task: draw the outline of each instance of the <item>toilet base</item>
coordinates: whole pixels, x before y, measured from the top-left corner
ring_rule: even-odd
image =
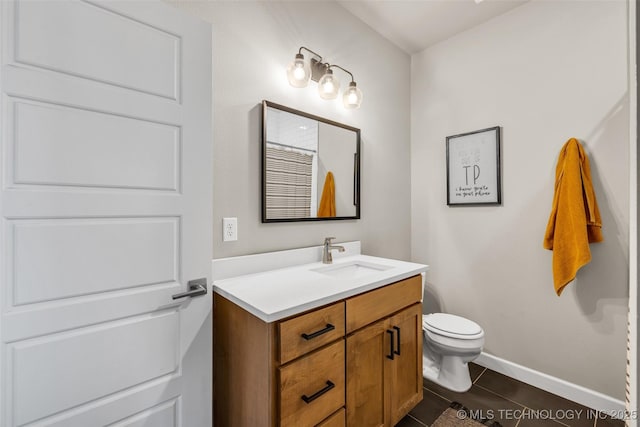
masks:
[[[468,366],[468,356],[459,357],[461,356],[448,355],[442,357],[439,368],[430,363],[423,363],[423,376],[424,378],[455,392],[465,392],[469,390],[472,384]]]

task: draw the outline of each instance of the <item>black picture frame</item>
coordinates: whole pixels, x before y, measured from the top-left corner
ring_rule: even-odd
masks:
[[[447,206],[457,206],[502,205],[501,182],[501,129],[499,125],[475,131],[445,137],[446,139]]]

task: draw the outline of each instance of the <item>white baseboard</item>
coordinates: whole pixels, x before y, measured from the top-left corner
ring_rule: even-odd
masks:
[[[569,382],[489,354],[482,352],[480,356],[473,362],[477,364],[525,383],[578,403],[590,408],[607,413],[613,417],[618,418],[624,418],[625,402],[611,397],[596,391]]]

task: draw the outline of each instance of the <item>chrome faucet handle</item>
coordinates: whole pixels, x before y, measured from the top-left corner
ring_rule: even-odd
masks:
[[[332,255],[331,253],[332,243],[331,241],[336,238],[334,237],[326,237],[324,241],[323,250],[323,255],[322,262],[325,264],[331,264],[332,262]]]

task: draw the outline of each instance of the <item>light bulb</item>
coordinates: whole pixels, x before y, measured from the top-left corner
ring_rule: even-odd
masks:
[[[349,87],[344,91],[343,98],[343,104],[345,108],[352,109],[356,109],[360,107],[362,101],[363,95],[361,90],[357,87],[355,82],[353,81],[349,83]]]
[[[302,80],[306,77],[306,73],[303,66],[300,66],[300,64],[296,64],[295,68],[294,69],[294,76],[295,80]]]
[[[336,98],[339,90],[339,81],[334,77],[332,69],[327,69],[325,74],[322,76],[318,82],[318,89],[320,97],[328,100]]]
[[[288,66],[287,70],[287,74],[288,80],[291,86],[301,88],[307,86],[311,77],[311,72],[310,65],[304,61],[304,56],[298,52],[295,57],[294,61]]]

